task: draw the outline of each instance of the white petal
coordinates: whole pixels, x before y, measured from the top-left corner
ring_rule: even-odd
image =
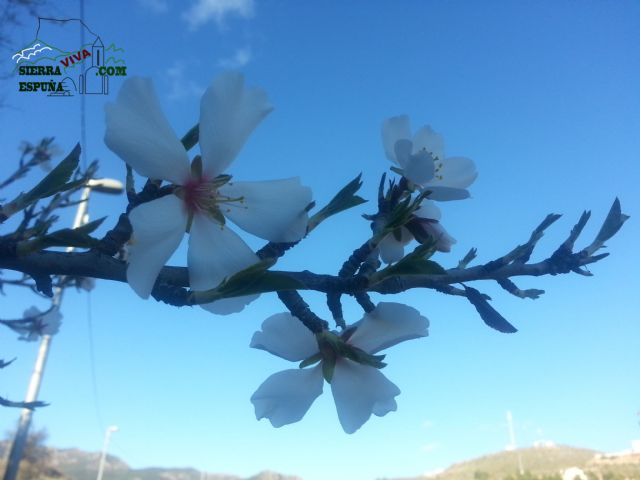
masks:
[[[331,387],[339,419],[345,432],[351,434],[360,428],[370,417],[372,413],[382,416],[389,412],[395,410],[395,404],[394,397],[400,394],[398,387],[388,380],[378,369],[360,364],[344,359],[338,359],[331,383]]]
[[[189,278],[191,289],[199,291],[213,289],[225,278],[258,262],[258,258],[240,237],[227,227],[223,226],[201,214],[196,214],[193,218],[189,239],[188,260]],[[213,313],[224,314],[234,313],[243,309],[245,305],[256,299],[259,295],[251,295],[225,299],[200,306]]]
[[[453,244],[457,243],[456,239],[449,235],[441,223],[436,221],[437,222],[427,222],[422,226],[436,242],[436,249],[441,252],[450,252]]]
[[[434,178],[435,166],[433,158],[429,152],[423,150],[409,156],[403,168],[403,176],[414,183],[419,185],[423,185]]]
[[[392,411],[397,411],[397,404],[394,397],[389,397],[389,398],[381,400],[374,405],[372,412],[375,415],[381,417]]]
[[[427,184],[423,189],[423,191],[429,191],[431,192],[428,197],[429,199],[439,201],[448,201],[465,199],[470,197],[469,191],[465,189],[442,186],[430,184]]]
[[[399,139],[395,144],[393,149],[395,162],[404,168],[409,163],[411,154],[413,149],[413,145],[411,140],[405,139]]]
[[[158,275],[160,271],[177,248],[184,235],[187,221],[187,216],[183,209],[182,201],[174,195],[168,195],[152,201],[139,205],[129,213],[129,219],[133,228],[133,232],[129,247],[127,275],[127,280],[136,293],[143,298],[148,298]]]
[[[289,313],[280,313],[271,316],[264,321],[262,325],[262,330],[255,332],[250,343],[250,347],[264,350],[272,354],[291,361],[301,361],[317,353],[318,353],[318,346],[315,336],[296,318]]]
[[[441,212],[438,206],[433,201],[427,200],[423,200],[419,208],[414,213],[417,217],[434,220],[440,220],[441,216]]]
[[[228,315],[240,312],[250,303],[258,298],[260,294],[249,295],[226,298],[210,303],[199,305],[204,309],[212,313],[219,315]]]
[[[365,314],[356,331],[350,338],[349,343],[360,348],[369,353],[373,354],[404,341],[427,336],[429,323],[428,319],[420,314],[417,310],[404,304],[388,302],[380,302],[373,311]]]
[[[458,188],[466,188],[474,182],[478,174],[474,163],[471,159],[464,157],[447,157],[442,163],[442,168],[437,174],[443,178],[437,182],[434,181],[434,185]]]
[[[214,288],[225,278],[258,262],[258,258],[243,240],[229,228],[214,221],[201,214],[196,214],[193,218],[189,239],[188,262],[190,285],[192,289],[200,291]]]
[[[168,180],[181,185],[190,175],[188,155],[169,124],[160,107],[151,79],[133,77],[126,80],[122,86],[115,103],[106,104],[106,131],[104,140],[107,146],[140,174],[150,178]]]
[[[382,140],[385,153],[388,159],[395,163],[399,163],[395,155],[395,146],[397,141],[402,139],[411,140],[411,130],[409,117],[406,114],[401,116],[391,117],[383,122],[381,131],[382,135]]]
[[[221,206],[224,215],[245,231],[270,241],[279,242],[294,242],[299,240],[305,235],[308,221],[308,216],[305,209],[312,200],[311,188],[301,185],[298,176],[288,179],[268,181],[250,182],[232,182],[220,188],[219,193],[232,198],[243,198],[242,202],[230,202]]]
[[[315,400],[323,392],[323,381],[321,364],[309,369],[293,369],[282,371],[272,375],[265,380],[251,397],[251,401],[254,405],[257,420],[267,417],[275,428],[300,421]]]
[[[404,257],[404,245],[410,243],[414,238],[412,234],[405,228],[401,226],[401,236],[400,240],[396,239],[394,235],[390,234],[384,237],[382,241],[378,245],[381,260],[388,264],[399,261],[400,259]]]
[[[434,156],[441,160],[444,160],[444,141],[442,136],[434,131],[428,125],[419,129],[413,137],[414,152],[424,149],[429,152]]]
[[[404,246],[399,242],[394,239],[389,235],[381,241],[379,245],[380,257],[383,262],[389,264],[399,261],[404,255]]]
[[[241,74],[234,72],[227,72],[217,77],[203,95],[201,102],[199,135],[204,171],[209,177],[214,177],[224,172],[238,154],[248,137],[261,121],[273,108],[269,102],[266,93],[261,89],[256,88],[246,89],[244,85],[244,78]]]

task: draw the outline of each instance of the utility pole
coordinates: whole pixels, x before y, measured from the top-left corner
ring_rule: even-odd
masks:
[[[102,480],[102,478],[106,461],[106,458],[111,435],[119,430],[118,426],[111,426],[106,429],[103,447],[101,455],[97,477],[97,480]]]
[[[12,443],[3,480],[15,480],[17,476],[24,449],[28,435],[33,413],[32,409],[23,408],[17,430]],[[87,212],[89,196],[92,190],[103,193],[118,194],[123,191],[123,183],[113,179],[90,179],[82,191],[72,228],[77,228],[87,223]],[[25,402],[33,402],[37,400],[44,371],[52,339],[52,335],[43,335],[30,381],[25,398]],[[63,294],[63,289],[56,287],[52,301],[52,305],[55,309],[59,309]],[[74,251],[74,247],[67,247],[66,252]]]

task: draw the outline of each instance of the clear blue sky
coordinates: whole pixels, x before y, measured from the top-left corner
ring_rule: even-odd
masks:
[[[623,450],[640,435],[640,345],[638,255],[640,204],[640,4],[635,1],[432,1],[226,2],[241,8],[208,18],[193,5],[219,2],[155,0],[103,2],[86,1],[86,23],[106,41],[124,48],[128,74],[153,77],[166,114],[180,136],[197,121],[200,95],[215,74],[231,66],[244,72],[249,84],[264,87],[276,108],[250,139],[230,171],[237,179],[258,180],[300,175],[320,205],[346,182],[363,171],[363,196],[373,200],[380,174],[389,167],[379,137],[383,119],[406,112],[416,128],[427,123],[444,136],[449,154],[472,157],[480,173],[469,200],[442,204],[443,224],[458,241],[451,254],[438,254],[438,262],[451,267],[474,245],[481,261],[491,260],[527,239],[534,226],[551,211],[565,215],[546,234],[534,259],[548,255],[561,242],[584,208],[594,212],[580,247],[591,241],[616,195],[631,218],[610,244],[611,257],[591,267],[595,277],[563,276],[519,280],[519,287],[547,290],[539,300],[518,300],[493,285],[473,285],[492,296],[494,306],[520,330],[511,336],[487,329],[467,302],[428,291],[411,292],[392,299],[414,306],[431,320],[430,337],[389,349],[385,374],[401,388],[397,412],[370,421],[351,437],[341,430],[328,388],[300,423],[278,429],[255,419],[249,397],[266,377],[290,364],[248,346],[252,334],[266,317],[284,309],[268,294],[234,317],[216,317],[198,308],[177,309],[138,298],[127,285],[100,281],[90,297],[68,290],[63,305],[64,324],[54,341],[40,397],[52,405],[35,413],[35,426],[48,428],[51,446],[100,450],[106,425],[119,425],[111,451],[133,466],[190,466],[209,471],[250,475],[266,468],[308,479],[368,480],[384,476],[413,476],[504,448],[508,441],[504,412],[513,411],[519,445],[527,446],[540,439],[606,451]],[[66,152],[79,140],[79,98],[46,98],[17,92],[15,78],[1,83],[9,108],[0,109],[1,177],[13,169],[18,141],[52,135]],[[371,203],[325,223],[281,262],[282,268],[333,273],[370,232],[359,214],[374,211]],[[124,179],[124,163],[104,147],[104,103],[113,98],[122,81],[113,78],[111,95],[87,97],[87,148],[89,159],[100,158],[102,175]],[[0,395],[18,399],[24,395],[38,345],[21,343],[6,329],[0,331],[1,358],[19,358],[0,373]],[[6,288],[1,317],[15,317],[32,304],[47,306],[26,293]],[[106,215],[111,226],[125,206],[124,200],[95,195],[91,204],[92,219]],[[35,24],[27,21],[11,33],[17,49],[33,40]],[[51,17],[77,17],[79,5],[68,0],[49,8]],[[19,415],[17,410],[0,409],[0,428],[10,429]],[[304,295],[322,317],[329,318],[321,295]],[[353,322],[360,317],[359,306],[346,302],[344,311]],[[180,250],[171,263],[185,265],[185,252]]]

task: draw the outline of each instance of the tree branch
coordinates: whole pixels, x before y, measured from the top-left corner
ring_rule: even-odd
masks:
[[[464,269],[452,268],[444,274],[418,275],[405,275],[386,279],[372,286],[367,285],[361,277],[343,279],[338,276],[319,274],[308,271],[296,272],[274,270],[275,273],[284,274],[304,284],[306,289],[327,293],[336,291],[347,294],[369,291],[386,294],[397,293],[416,288],[442,289],[446,285],[482,280],[492,280],[496,281],[513,277],[555,275],[569,273],[575,269],[598,261],[606,255],[588,256],[580,252],[554,256],[540,262],[531,264],[511,263],[491,270],[482,265]],[[0,257],[0,269],[8,269],[32,275],[69,275],[126,282],[126,263],[122,261],[96,251],[77,253],[42,251],[22,257],[6,258]],[[188,272],[186,267],[165,266],[160,272],[157,283],[178,287],[188,287]]]
[[[470,268],[450,268],[443,274],[399,275],[384,279],[372,285],[365,274],[348,277],[320,274],[310,272],[272,271],[278,274],[286,275],[303,285],[299,290],[311,290],[325,293],[357,295],[369,292],[388,294],[400,293],[415,288],[427,288],[454,295],[464,296],[464,290],[452,288],[453,284],[483,280],[496,281],[509,292],[524,298],[534,298],[533,291],[520,291],[509,279],[513,277],[555,275],[573,272],[581,274],[589,273],[584,267],[605,258],[608,254],[593,255],[591,247],[572,254],[570,247],[577,236],[575,227],[570,238],[547,259],[537,263],[526,263],[523,259],[523,254],[528,260],[533,246],[553,217],[549,216],[533,233],[529,242],[496,260]],[[11,254],[11,249],[0,249],[0,269],[8,269],[25,273],[36,279],[52,275],[65,275],[96,278],[122,282],[126,282],[126,263],[96,249],[84,253],[43,251],[20,257]],[[188,288],[188,272],[186,267],[164,267],[159,274],[153,294],[156,299],[178,306],[193,304]],[[598,234],[599,240],[613,236],[628,217],[621,213],[617,199],[606,221],[607,230]],[[126,222],[121,219],[120,226],[127,233]],[[585,223],[584,215],[579,222],[581,230]]]

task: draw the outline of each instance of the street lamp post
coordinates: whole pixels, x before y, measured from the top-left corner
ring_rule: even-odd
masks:
[[[10,451],[4,476],[4,480],[15,480],[17,476],[33,414],[33,410],[24,408],[21,413],[17,430]],[[117,180],[105,178],[106,179],[90,179],[83,189],[74,220],[72,228],[77,228],[87,223],[87,212],[89,197],[92,190],[103,193],[118,194],[123,191],[123,184]],[[25,402],[33,402],[37,399],[52,339],[51,335],[43,335],[30,381],[25,398]],[[63,294],[63,289],[56,287],[52,301],[53,308],[59,308]],[[74,247],[67,247],[66,252],[74,251]]]
[[[97,480],[102,480],[102,478],[106,461],[106,458],[111,435],[120,429],[116,426],[111,425],[106,429],[103,447],[101,455],[97,477]]]

